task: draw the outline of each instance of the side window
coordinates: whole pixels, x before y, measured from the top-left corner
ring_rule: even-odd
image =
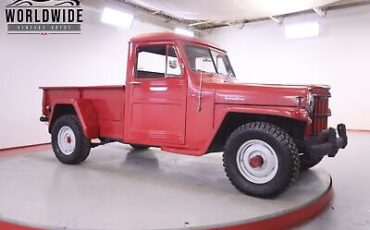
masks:
[[[175,50],[173,46],[161,45],[154,45],[152,46],[145,46],[137,48],[137,57],[136,74],[137,78],[157,78],[172,77],[176,77],[181,75],[181,70],[177,56]]]
[[[137,77],[140,78],[161,78],[165,76],[165,71],[166,51],[166,47],[165,45],[162,45],[158,46],[151,46],[139,47],[137,50]]]

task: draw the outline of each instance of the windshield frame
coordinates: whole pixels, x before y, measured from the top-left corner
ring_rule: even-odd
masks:
[[[230,77],[235,78],[236,78],[236,76],[232,66],[229,58],[227,53],[226,52],[222,52],[218,50],[214,49],[210,49],[210,50],[215,68],[218,74],[219,74]],[[213,57],[212,50],[215,54],[216,53],[220,55],[223,55],[226,61],[222,60],[225,66],[226,71],[227,71],[227,67],[229,67],[232,75],[231,77],[230,74],[224,75],[226,74],[220,73],[219,68],[218,70],[216,63],[216,59],[215,61]],[[228,63],[228,66],[227,65]]]
[[[194,72],[201,72],[201,71],[194,68],[190,65],[190,61],[186,51],[187,46],[188,47],[193,47],[202,49],[207,50],[212,61],[213,67],[215,71],[215,73],[211,72],[203,71],[204,72],[212,74],[219,74],[228,77],[235,78],[236,80],[236,76],[234,71],[227,53],[218,49],[216,49],[212,47],[204,45],[197,44],[191,43],[185,43],[183,49],[184,47],[184,52],[190,69]],[[224,55],[225,59],[226,59],[227,63],[223,63],[229,65],[230,71],[232,74],[232,76],[221,73],[220,72],[216,65],[212,52],[219,54]],[[227,66],[225,64],[225,66],[227,70]]]

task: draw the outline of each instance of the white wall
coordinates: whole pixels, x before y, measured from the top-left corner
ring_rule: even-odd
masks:
[[[39,86],[62,85],[103,85],[124,84],[126,67],[127,45],[129,38],[135,35],[143,33],[165,31],[166,29],[138,21],[134,22],[132,29],[119,29],[99,22],[100,12],[84,9],[84,21],[81,35],[51,35],[47,36],[33,35],[7,35],[3,9],[6,2],[1,1],[0,6],[0,86],[0,102],[1,106],[0,119],[0,149],[17,146],[49,142],[50,137],[47,131],[47,126],[38,121],[41,114],[41,107],[42,91],[38,89]]]
[[[331,104],[333,112],[332,123],[345,122],[349,128],[370,130],[370,108],[369,104],[370,92],[370,15],[370,7],[362,7],[330,12],[326,17],[320,19],[321,33],[320,38],[292,41],[284,40],[283,27],[270,22],[253,23],[240,30],[236,28],[227,28],[215,30],[211,35],[206,37],[225,47],[229,51],[237,76],[248,82],[286,83],[321,83],[333,85]],[[127,43],[130,37],[142,33],[162,31],[166,29],[137,21],[135,21],[131,30],[124,30],[99,23],[100,13],[85,9],[82,35],[56,35],[52,36],[24,35],[7,35],[5,22],[1,21],[0,28],[0,149],[17,146],[41,143],[51,141],[46,126],[38,121],[41,111],[41,91],[37,88],[42,85],[98,85],[123,84],[125,77]],[[302,21],[319,18],[313,14],[289,19],[285,21]],[[0,21],[4,19],[4,11],[0,9]],[[4,10],[5,3],[1,1],[0,8]]]
[[[280,26],[272,21],[259,22],[248,24],[241,30],[235,27],[231,27],[214,30],[204,38],[211,40],[227,49],[237,77],[243,81],[257,83],[269,83],[328,84],[332,86],[331,110],[333,114],[330,120],[331,125],[343,122],[347,124],[347,128],[370,130],[370,5],[352,8],[329,11],[326,17],[322,18],[315,14],[309,14],[286,18],[284,23],[320,20],[320,36],[314,39],[292,40],[285,40],[284,33],[284,24]]]

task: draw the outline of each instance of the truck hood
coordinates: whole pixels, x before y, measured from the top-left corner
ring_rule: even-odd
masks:
[[[244,104],[260,106],[278,106],[297,107],[301,103],[302,106],[306,105],[307,97],[309,92],[318,95],[329,95],[330,86],[320,85],[290,85],[268,84],[250,84],[231,82],[213,82],[208,82],[214,90],[215,88],[215,102],[219,104]]]

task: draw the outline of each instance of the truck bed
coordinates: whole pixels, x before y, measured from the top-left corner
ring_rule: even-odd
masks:
[[[79,86],[57,87],[40,87],[43,91],[43,114],[45,115],[49,122],[51,122],[50,117],[53,114],[55,106],[61,104],[68,104],[72,101],[81,100],[87,101],[93,105],[93,109],[96,111],[98,123],[96,127],[99,127],[99,137],[105,137],[119,140],[123,140],[124,110],[125,85],[116,85],[114,86],[85,86],[81,87]],[[47,108],[51,108],[51,113],[46,112]]]

